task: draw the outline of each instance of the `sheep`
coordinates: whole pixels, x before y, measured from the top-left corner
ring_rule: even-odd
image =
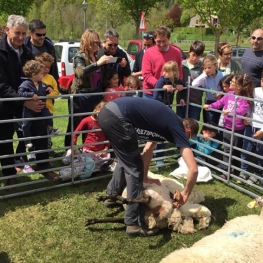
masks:
[[[199,204],[205,200],[204,195],[201,191],[197,190],[193,190],[188,200],[185,205],[178,209],[173,207],[173,201],[170,194],[174,194],[176,190],[182,191],[184,187],[183,185],[175,179],[169,178],[159,175],[148,172],[148,177],[154,178],[158,178],[161,182],[161,186],[154,184],[144,184],[144,196],[151,196],[150,202],[146,204],[147,207],[145,215],[145,222],[148,226],[149,229],[155,228],[170,228],[174,231],[184,234],[193,233],[197,232],[194,226],[193,218],[199,221],[199,229],[203,229],[208,227],[211,220],[211,213],[209,209]],[[127,196],[126,188],[123,192],[122,196],[125,197]]]
[[[227,222],[221,229],[217,230],[214,234],[207,236],[195,243],[192,247],[180,249],[173,252],[161,260],[160,263],[202,263],[214,262],[219,263],[245,263],[253,263],[262,262],[263,254],[262,245],[263,247],[263,208],[260,215],[250,215],[238,217]],[[258,197],[247,206],[252,208],[255,204],[263,206],[263,197]]]

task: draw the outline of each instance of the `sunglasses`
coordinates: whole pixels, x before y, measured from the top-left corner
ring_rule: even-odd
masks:
[[[119,45],[117,44],[108,44],[109,47],[114,47],[112,46],[116,47]]]
[[[253,36],[251,38],[252,40],[256,40],[260,41],[263,40],[263,37],[259,37]]]
[[[153,34],[145,33],[143,34],[143,38],[151,38],[152,39],[153,38]]]
[[[46,33],[35,33],[35,35],[39,37],[46,36]]]

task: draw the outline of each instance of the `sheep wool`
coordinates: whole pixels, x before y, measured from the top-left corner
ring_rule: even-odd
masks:
[[[192,247],[180,249],[173,252],[161,260],[160,263],[209,263],[213,262],[218,263],[258,263],[263,261],[263,215],[262,211],[260,216],[256,215],[251,215],[238,217],[225,223],[223,227],[215,232],[215,233],[204,238],[195,243]]]

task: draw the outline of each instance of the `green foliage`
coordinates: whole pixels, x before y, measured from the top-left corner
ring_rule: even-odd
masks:
[[[7,16],[13,14],[19,15],[26,16],[32,7],[33,3],[34,5],[34,0],[25,0],[21,1],[13,0],[0,0],[1,12],[1,14]]]

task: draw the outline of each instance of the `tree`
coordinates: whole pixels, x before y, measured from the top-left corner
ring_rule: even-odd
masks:
[[[223,33],[228,27],[237,28],[241,25],[248,24],[255,19],[263,15],[263,6],[261,0],[253,0],[255,1],[247,0],[223,0],[219,1],[201,0],[180,0],[181,7],[184,9],[193,10],[195,14],[199,15],[202,22],[207,24],[213,31],[215,38],[215,50],[217,53],[217,49],[220,39],[220,37]],[[218,16],[218,23],[214,23],[211,16]]]
[[[128,0],[118,0],[120,4],[123,14],[127,14],[132,20],[136,28],[136,38],[139,38],[139,28],[141,13],[143,12],[145,13],[145,17],[150,14],[151,10],[151,9],[156,7],[158,2],[164,2],[161,0],[132,0],[134,1]]]
[[[13,0],[0,0],[1,12],[1,14],[5,14],[7,16],[11,14],[13,14],[25,16],[28,14],[34,3],[34,0],[25,0],[21,1]]]
[[[182,11],[178,3],[177,3],[172,6],[174,7],[172,7],[167,15],[167,17],[173,20],[175,26],[176,26],[180,27],[181,25],[180,21],[182,13]]]

